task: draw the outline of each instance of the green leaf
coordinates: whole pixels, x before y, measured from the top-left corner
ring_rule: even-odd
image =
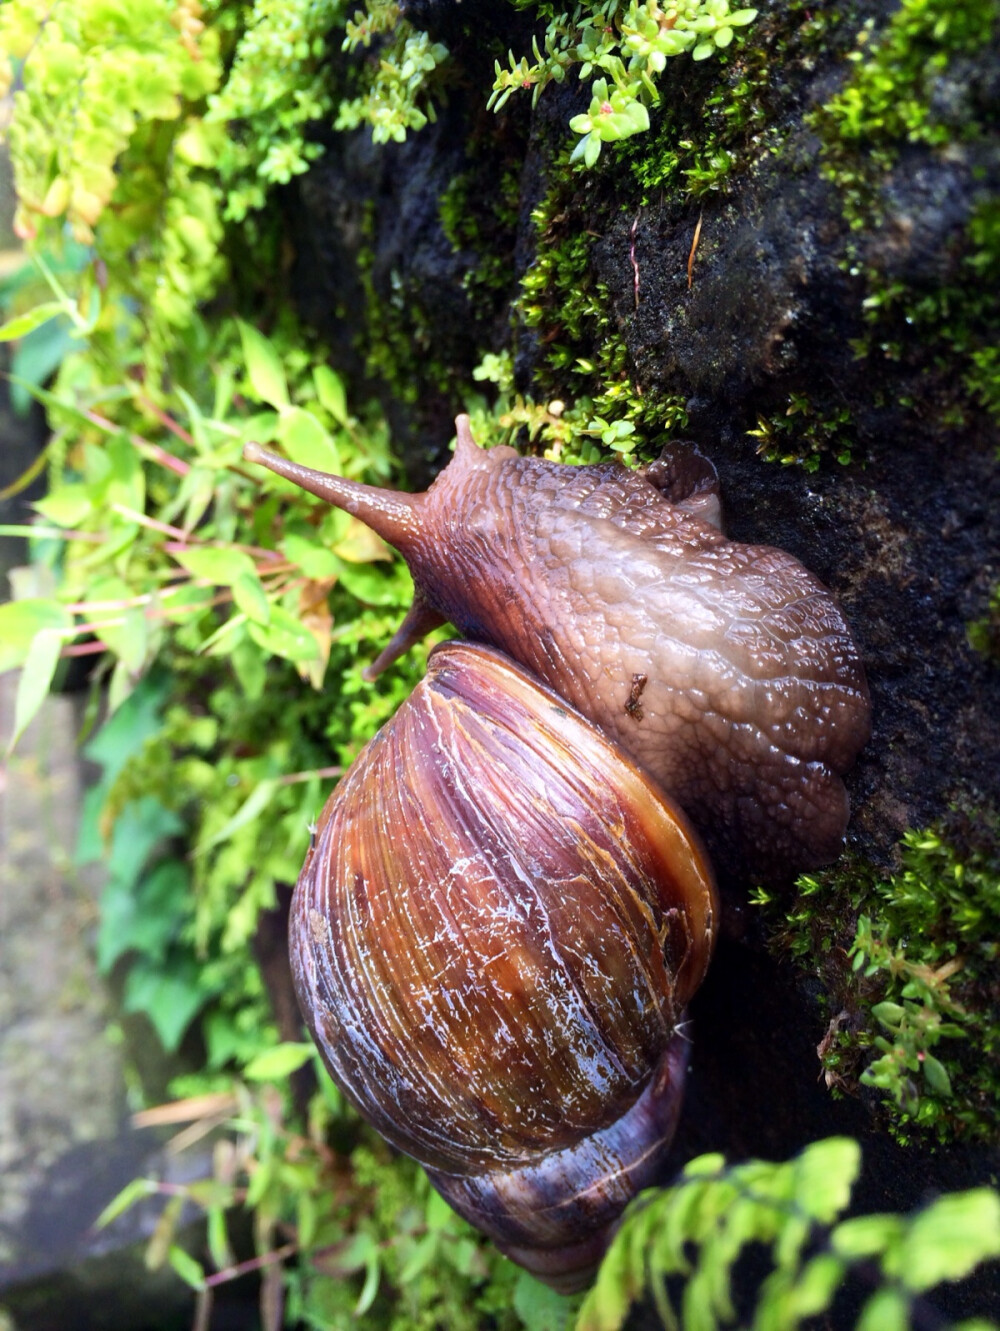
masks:
[[[363,1287],[354,1311],[355,1318],[363,1317],[370,1309],[378,1292],[381,1270],[378,1250],[374,1249],[369,1256],[366,1267],[366,1275]]]
[[[89,516],[93,509],[93,502],[89,486],[81,484],[65,484],[52,491],[44,498],[35,502],[32,506],[51,522],[60,527],[76,527]]]
[[[314,541],[293,533],[286,536],[282,544],[282,548],[287,558],[301,568],[308,578],[320,580],[337,577],[342,567],[339,558],[328,549]]]
[[[166,860],[147,873],[138,873],[135,879],[110,878],[101,896],[97,951],[98,967],[105,975],[120,956],[131,950],[143,952],[158,960],[163,958],[191,910],[190,881],[186,866],[178,860]]]
[[[861,1153],[859,1144],[851,1138],[829,1138],[807,1146],[792,1163],[794,1200],[812,1219],[830,1226],[847,1207],[852,1189],[861,1169]]]
[[[952,1090],[949,1076],[943,1064],[934,1056],[925,1052],[923,1060],[923,1071],[929,1087],[937,1094],[947,1097],[951,1096]]]
[[[830,1306],[843,1278],[845,1270],[844,1264],[828,1253],[820,1253],[809,1261],[799,1274],[794,1269],[774,1271],[763,1284],[754,1313],[753,1331],[787,1331],[798,1326],[803,1319],[823,1314]]]
[[[233,1264],[234,1259],[227,1232],[225,1202],[214,1205],[209,1205],[206,1210],[207,1232],[208,1245],[212,1260],[218,1271]]]
[[[192,955],[186,954],[170,955],[162,962],[153,962],[151,958],[140,956],[129,970],[123,997],[124,1011],[132,1013],[144,1013],[151,1021],[165,1050],[171,1053],[176,1051],[190,1023],[215,990],[203,986],[201,969]]]
[[[329,433],[314,414],[302,408],[293,406],[282,410],[276,435],[285,453],[292,461],[321,471],[339,473],[340,461],[337,447]]]
[[[407,605],[412,599],[411,584],[403,564],[397,564],[390,567],[384,564],[367,563],[355,564],[344,562],[340,569],[340,582],[353,596],[364,604],[374,606]]]
[[[247,574],[256,577],[256,570],[253,560],[245,552],[229,547],[200,547],[174,552],[174,558],[196,578],[204,579],[220,586],[231,586],[243,575]]]
[[[264,626],[250,622],[248,627],[251,638],[260,646],[278,656],[296,663],[314,660],[320,656],[318,642],[302,623],[280,605],[272,605],[269,625]]]
[[[282,1081],[310,1061],[313,1054],[313,1046],[308,1043],[285,1042],[263,1052],[255,1057],[243,1070],[244,1078],[253,1081]]]
[[[428,1233],[416,1243],[406,1260],[401,1270],[398,1278],[401,1285],[409,1284],[416,1280],[429,1265],[433,1262],[439,1251],[440,1243],[439,1236],[433,1233]]]
[[[105,622],[100,630],[101,637],[123,666],[126,680],[131,686],[131,676],[140,673],[146,661],[150,645],[150,623],[142,607],[128,607],[121,616],[120,622],[116,624]]]
[[[429,1231],[436,1232],[453,1227],[456,1219],[456,1214],[445,1200],[435,1189],[431,1189],[428,1193],[425,1211],[425,1222]]]
[[[16,414],[22,417],[27,415],[33,398],[42,384],[51,376],[74,347],[71,321],[67,318],[57,318],[31,331],[16,344],[11,361],[10,392],[12,406]]]
[[[38,598],[11,601],[0,606],[0,672],[16,668],[26,660],[32,644],[37,634],[44,630],[70,630],[73,625],[73,617],[64,607],[54,600]]]
[[[909,1302],[904,1295],[895,1289],[884,1288],[879,1290],[867,1301],[855,1326],[855,1331],[909,1331],[910,1326],[909,1309]]]
[[[297,1232],[296,1237],[300,1250],[305,1251],[309,1249],[314,1242],[319,1218],[316,1196],[302,1189],[296,1200],[296,1224]]]
[[[265,779],[260,781],[250,795],[231,818],[219,829],[196,847],[195,854],[203,854],[216,845],[228,839],[243,827],[258,817],[268,805],[279,787],[279,783],[273,779]]]
[[[884,1001],[872,1006],[872,1013],[882,1024],[890,1027],[898,1025],[905,1014],[905,1008],[898,1004],[890,1001]]]
[[[39,631],[30,645],[18,683],[15,707],[14,729],[7,748],[9,755],[39,710],[47,695],[57,666],[64,639],[63,632],[52,628]]]
[[[891,1265],[893,1273],[913,1291],[924,1291],[941,1282],[962,1279],[981,1262],[1000,1257],[1000,1194],[987,1187],[939,1197],[913,1220]]]
[[[312,372],[318,400],[338,424],[347,426],[349,419],[347,408],[345,387],[340,377],[326,365],[317,365]]]
[[[900,1217],[890,1214],[873,1214],[854,1218],[841,1222],[831,1233],[830,1246],[834,1253],[846,1259],[867,1258],[884,1254],[901,1237],[904,1222]]]
[[[721,1174],[726,1165],[725,1156],[720,1153],[707,1153],[690,1160],[684,1167],[682,1177],[686,1180],[690,1179],[713,1178]]]
[[[205,1279],[203,1267],[182,1248],[173,1243],[170,1248],[168,1254],[169,1263],[176,1273],[192,1288],[199,1291],[205,1287]]]
[[[270,623],[271,609],[266,594],[256,571],[242,572],[232,584],[233,597],[237,607],[253,622],[265,626]]]
[[[147,860],[153,851],[165,838],[176,835],[183,830],[183,824],[177,815],[165,806],[154,795],[145,795],[136,800],[129,801],[122,809],[115,820],[109,853],[106,862],[112,876],[127,884],[135,884],[144,873]]]
[[[61,313],[65,313],[65,307],[61,301],[52,301],[44,303],[21,315],[13,318],[0,326],[0,342],[10,341],[23,337]]]
[[[272,345],[256,328],[237,320],[248,375],[252,389],[257,398],[280,410],[288,406],[289,402],[286,377],[279,357]]]
[[[514,1287],[513,1306],[527,1331],[564,1331],[570,1324],[570,1319],[578,1302],[556,1292],[526,1272],[521,1272]]]
[[[94,1222],[94,1229],[101,1229],[111,1223],[132,1206],[157,1192],[159,1185],[155,1180],[134,1179],[123,1188],[106,1206]]]
[[[341,1278],[356,1273],[365,1267],[370,1260],[375,1244],[370,1233],[362,1231],[356,1233],[333,1247],[324,1254],[323,1269],[333,1276]]]

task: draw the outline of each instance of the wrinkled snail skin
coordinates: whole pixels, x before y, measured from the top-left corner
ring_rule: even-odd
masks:
[[[708,964],[716,933],[717,903],[710,863],[684,815],[628,756],[551,691],[497,651],[470,643],[448,643],[432,652],[425,678],[357,759],[329,799],[295,891],[290,922],[290,955],[300,1005],[330,1073],[356,1107],[390,1142],[422,1163],[443,1195],[514,1258],[564,1290],[584,1284],[624,1206],[661,1164],[677,1119],[686,1053],[675,1029]]]
[[[633,472],[615,463],[576,467],[521,457],[511,448],[479,449],[463,416],[458,417],[455,458],[423,495],[396,494],[308,470],[251,445],[246,455],[363,519],[403,554],[413,573],[417,596],[404,624],[369,672],[374,675],[432,627],[448,620],[470,639],[498,646],[619,742],[685,808],[716,852],[758,874],[789,873],[828,863],[841,849],[850,807],[841,777],[870,735],[870,703],[863,668],[848,627],[829,591],[793,557],[775,548],[729,541],[719,529],[718,493],[711,464],[695,455]]]

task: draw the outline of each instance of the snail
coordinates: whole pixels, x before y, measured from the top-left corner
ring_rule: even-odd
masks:
[[[767,877],[814,868],[837,857],[850,812],[842,777],[870,735],[870,704],[863,668],[849,628],[826,587],[786,551],[728,540],[722,532],[717,480],[713,466],[693,450],[676,449],[641,473],[615,463],[576,467],[520,456],[506,445],[483,450],[473,441],[468,416],[458,416],[455,457],[425,493],[408,496],[310,470],[250,444],[244,455],[365,521],[404,556],[414,577],[415,599],[399,630],[366,673],[371,679],[430,629],[449,620],[465,637],[503,650],[620,744],[687,811],[718,861]]]
[[[716,929],[717,905],[711,866],[686,817],[631,758],[555,693],[501,653],[479,644],[450,642],[432,651],[424,679],[353,763],[325,805],[296,888],[289,928],[293,976],[300,1006],[330,1073],[353,1104],[392,1144],[421,1162],[441,1195],[515,1260],[563,1292],[586,1283],[626,1202],[656,1177],[677,1122],[686,1056],[680,1016],[708,966]]]
[[[869,735],[869,701],[863,671],[848,628],[828,591],[789,554],[724,538],[715,468],[695,450],[676,447],[639,474],[614,464],[577,468],[521,457],[511,448],[479,449],[460,415],[455,458],[424,495],[398,494],[315,472],[250,445],[244,455],[361,518],[404,554],[414,576],[415,600],[398,632],[366,673],[371,679],[431,628],[450,620],[471,640],[435,648],[425,678],[354,763],[322,811],[296,888],[290,923],[292,970],[300,1006],[331,1075],[356,1107],[392,1144],[421,1162],[441,1195],[516,1261],[562,1291],[585,1284],[628,1200],[657,1176],[677,1124],[686,1060],[682,1015],[709,965],[718,912],[712,867],[690,818],[722,849],[762,870],[810,867],[835,856],[847,822],[843,773]]]

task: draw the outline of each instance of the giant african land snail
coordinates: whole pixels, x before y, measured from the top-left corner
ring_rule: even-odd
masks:
[[[432,627],[449,620],[476,644],[450,644],[432,654],[427,678],[358,759],[328,803],[298,884],[290,931],[293,967],[301,1005],[330,1070],[356,1105],[390,1140],[422,1162],[446,1198],[518,1260],[561,1288],[584,1281],[627,1199],[650,1178],[674,1132],[685,1058],[675,1028],[712,952],[716,912],[711,870],[675,799],[714,846],[764,873],[809,868],[835,857],[847,823],[847,798],[840,778],[869,736],[869,702],[862,666],[845,621],[825,587],[784,551],[730,542],[721,534],[715,470],[698,454],[680,451],[638,474],[614,463],[580,468],[522,458],[511,448],[479,449],[461,416],[455,458],[424,495],[397,494],[313,472],[251,445],[245,455],[361,518],[404,554],[415,579],[415,604],[368,674],[375,675]]]

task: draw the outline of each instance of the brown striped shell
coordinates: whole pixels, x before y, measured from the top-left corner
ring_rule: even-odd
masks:
[[[683,814],[623,752],[552,692],[494,649],[451,642],[433,652],[426,677],[359,757],[329,800],[297,886],[290,925],[291,957],[300,1004],[333,1078],[359,1110],[390,1142],[428,1166],[432,1180],[452,1203],[517,1258],[563,1288],[574,1284],[599,1253],[607,1227],[659,1163],[674,1127],[685,1055],[675,1032],[681,1012],[703,977],[712,950],[716,908],[711,869]]]

